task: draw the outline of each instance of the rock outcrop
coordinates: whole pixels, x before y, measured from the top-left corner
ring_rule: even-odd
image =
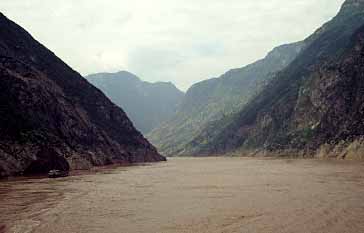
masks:
[[[221,154],[230,153],[249,154],[292,155],[313,156],[317,154],[321,156],[351,157],[363,150],[363,144],[364,126],[363,122],[364,104],[364,48],[364,1],[348,0],[344,4],[339,14],[304,41],[307,46],[288,67],[277,74],[267,86],[238,113],[230,117],[228,123],[218,122],[208,127],[189,144],[186,153],[199,155],[204,154]]]
[[[114,104],[101,92],[63,62],[50,51],[31,37],[33,36],[0,13],[0,176],[5,176],[26,173],[42,173],[52,169],[83,169],[101,165],[114,164],[125,164],[139,162],[150,162],[166,160],[157,151],[135,128],[124,112]]]
[[[265,58],[242,68],[234,69],[227,72],[220,77],[203,81],[192,86],[187,92],[182,102],[181,106],[177,109],[177,114],[164,124],[152,131],[147,137],[164,153],[171,156],[177,156],[184,153],[194,138],[204,131],[205,127],[220,119],[224,119],[231,114],[238,111],[254,96],[263,88],[274,75],[277,72],[288,66],[297,55],[305,46],[304,41],[280,46],[269,52]]]

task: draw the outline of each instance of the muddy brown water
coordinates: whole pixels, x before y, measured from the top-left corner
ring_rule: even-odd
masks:
[[[170,160],[166,163],[103,170],[100,172],[57,179],[19,179],[0,182],[0,232],[39,233],[151,233],[202,233],[265,232],[280,233],[290,232],[307,233],[311,232],[326,233],[357,233],[364,232],[364,163],[348,161],[291,160],[232,158],[180,158]]]

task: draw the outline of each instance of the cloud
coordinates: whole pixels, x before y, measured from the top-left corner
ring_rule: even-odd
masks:
[[[0,10],[10,18],[28,30],[41,42],[52,50],[70,65],[83,74],[106,71],[128,70],[148,81],[171,81],[184,90],[195,82],[220,75],[229,69],[242,66],[261,58],[270,50],[278,45],[303,39],[336,14],[344,0],[183,0],[137,0],[131,1],[125,0],[0,0]]]

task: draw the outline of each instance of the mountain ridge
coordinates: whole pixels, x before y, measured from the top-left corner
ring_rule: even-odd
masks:
[[[111,98],[114,103],[123,108],[134,123],[136,127],[144,133],[147,133],[167,120],[174,114],[184,95],[172,82],[158,82],[152,83],[141,80],[138,76],[126,71],[120,71],[122,72],[110,73],[99,73],[86,76],[86,79],[99,88],[107,95]]]
[[[345,64],[346,59],[354,59],[355,52],[351,46],[360,47],[360,43],[353,45],[353,37],[362,32],[364,23],[364,4],[350,12],[345,5],[355,1],[346,1],[337,16],[320,28],[305,40],[308,45],[287,68],[281,71],[277,75],[257,97],[253,99],[225,126],[215,131],[212,126],[194,139],[185,154],[213,154],[236,153],[244,153],[238,151],[243,151],[247,154],[262,153],[274,154],[274,153],[310,155],[319,154],[320,147],[328,144],[330,148],[335,148],[339,143],[350,145],[354,140],[346,142],[344,137],[339,141],[335,139],[335,135],[329,128],[335,128],[339,131],[343,129],[335,127],[332,123],[325,125],[324,121],[332,121],[339,118],[345,126],[350,122],[358,122],[357,118],[351,116],[348,112],[342,111],[336,105],[336,101],[346,102],[350,106],[351,102],[342,99],[342,95],[359,96],[351,90],[357,89],[352,85],[345,83],[351,80],[361,86],[360,80],[353,74],[347,77],[339,74],[332,76],[327,64],[336,64],[339,60],[339,67],[347,68]],[[330,107],[343,115],[341,117],[330,111]],[[360,71],[360,66],[356,65],[351,68],[356,72]],[[341,105],[341,109],[347,109],[346,105]],[[351,87],[344,89],[341,85],[345,85]],[[348,131],[353,133],[357,131],[352,129]],[[343,149],[341,153],[349,153]],[[351,110],[357,113],[357,108]],[[359,140],[360,136],[353,137]],[[347,56],[349,50],[352,54]],[[336,91],[342,89],[342,93]],[[334,118],[330,120],[325,117]]]
[[[237,111],[253,96],[263,87],[268,80],[275,75],[273,74],[289,64],[305,45],[302,41],[293,43],[281,45],[275,48],[271,51],[262,59],[243,67],[230,70],[219,77],[202,81],[189,88],[175,116],[158,128],[147,134],[147,138],[151,140],[158,148],[162,152],[170,156],[176,155],[182,152],[184,148],[193,138],[199,134],[208,123],[213,122]]]
[[[0,13],[0,71],[2,78],[0,82],[0,176],[5,176],[26,173],[45,173],[52,169],[81,169],[110,164],[127,164],[137,162],[149,162],[166,160],[157,151],[133,126],[127,117],[124,111],[111,102],[106,96],[44,46],[33,38],[28,32]]]

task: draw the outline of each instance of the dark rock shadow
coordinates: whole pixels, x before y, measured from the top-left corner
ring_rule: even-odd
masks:
[[[68,161],[56,151],[54,149],[50,148],[45,148],[38,152],[38,153],[36,157],[38,158],[32,162],[27,168],[24,173],[25,175],[42,174],[46,174],[51,170],[69,171],[70,167]]]

